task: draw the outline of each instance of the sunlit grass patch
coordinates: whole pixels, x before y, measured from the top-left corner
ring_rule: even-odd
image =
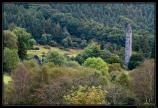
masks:
[[[62,53],[66,55],[71,57],[74,56],[74,57],[82,51],[82,49],[72,49],[64,50],[57,47],[53,47],[49,46],[49,49],[45,48],[45,46],[43,45],[35,45],[34,48],[37,47],[40,49],[38,50],[28,50],[27,52],[28,56],[32,58],[35,54],[36,55],[40,57],[41,59],[42,57],[42,55],[46,55],[51,51],[59,51],[57,52]]]
[[[6,83],[6,85],[10,82],[8,81],[12,81],[11,76],[10,76],[6,74],[3,75],[3,81],[5,85]]]

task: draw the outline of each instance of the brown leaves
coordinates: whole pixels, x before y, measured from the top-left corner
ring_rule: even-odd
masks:
[[[17,96],[19,100],[23,98],[27,97],[29,89],[30,85],[29,87],[31,79],[31,75],[29,71],[24,65],[24,63],[23,65],[22,63],[18,65],[18,67],[12,77],[13,79],[13,87],[15,88],[16,92],[18,95],[15,96]]]
[[[155,78],[154,80],[155,70],[154,72],[155,67],[154,60],[145,60],[145,62],[139,67],[132,72],[130,74],[131,78],[132,76],[131,84],[131,88],[136,94],[143,103],[147,103],[150,104],[154,102],[154,84]]]

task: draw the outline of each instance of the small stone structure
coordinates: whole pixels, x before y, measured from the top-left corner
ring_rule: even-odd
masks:
[[[35,62],[36,60],[38,64],[41,65],[42,65],[42,61],[40,59],[36,54],[34,57]]]

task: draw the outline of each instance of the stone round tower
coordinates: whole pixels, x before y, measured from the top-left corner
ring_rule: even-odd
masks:
[[[127,24],[126,26],[125,33],[126,37],[125,46],[125,66],[128,67],[128,65],[132,52],[132,29],[130,24]]]

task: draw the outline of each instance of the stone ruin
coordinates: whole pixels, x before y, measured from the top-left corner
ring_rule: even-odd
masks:
[[[42,61],[40,59],[36,54],[34,57],[35,62],[36,60],[38,64],[41,65],[42,65]]]

